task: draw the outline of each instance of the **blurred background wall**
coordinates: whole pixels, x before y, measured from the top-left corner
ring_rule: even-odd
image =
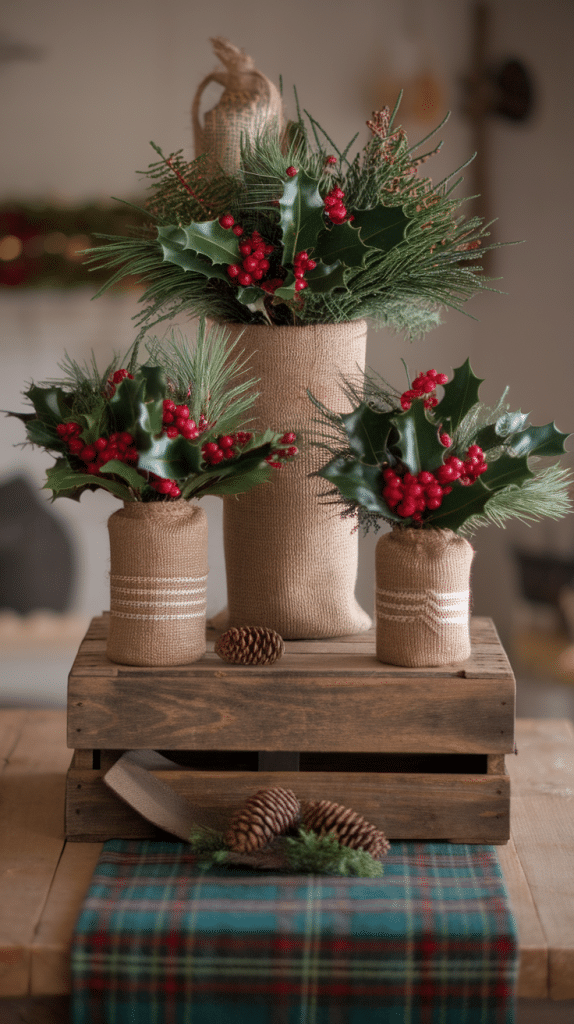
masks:
[[[45,199],[62,205],[135,196],[141,188],[135,170],[147,167],[153,156],[148,140],[193,157],[190,106],[197,84],[217,64],[208,39],[221,34],[250,53],[259,69],[276,82],[282,75],[288,112],[293,114],[292,87],[295,83],[301,101],[341,146],[360,130],[359,144],[367,140],[366,119],[376,107],[394,103],[398,86],[431,80],[431,100],[405,100],[401,119],[412,143],[425,135],[449,108],[443,150],[426,168],[435,182],[464,162],[475,149],[476,134],[467,112],[465,84],[471,76],[477,5],[471,0],[292,0],[287,3],[175,0],[31,0],[4,0],[0,17],[0,201]],[[533,80],[534,104],[531,115],[521,122],[495,115],[486,117],[484,151],[487,194],[498,240],[525,240],[525,244],[497,250],[491,269],[503,294],[486,293],[469,301],[465,313],[445,311],[442,325],[415,343],[387,332],[370,332],[368,362],[390,379],[400,381],[402,356],[414,372],[432,366],[447,372],[470,355],[475,373],[487,379],[480,396],[494,401],[509,383],[511,407],[531,411],[535,424],[555,419],[560,430],[574,429],[572,399],[574,296],[571,249],[574,226],[571,196],[574,143],[572,45],[574,34],[574,4],[569,0],[490,0],[487,55],[494,68],[513,56],[523,62]],[[0,288],[0,409],[22,408],[20,393],[26,382],[54,376],[64,349],[82,360],[93,349],[102,364],[112,350],[125,350],[133,339],[138,292],[128,290],[91,301],[95,288],[63,289]],[[574,557],[573,517],[555,523],[483,529],[475,535],[474,612],[492,616],[506,642],[520,596],[512,545]],[[106,521],[116,502],[103,492],[85,494],[79,504],[62,499],[52,509],[71,539],[78,559],[69,612],[80,621],[108,606]],[[63,639],[49,663],[27,662],[8,632],[3,672],[4,700],[40,689],[59,701],[65,692],[65,664],[76,638]],[[19,420],[1,420],[0,485],[22,473],[39,488],[49,461],[41,452],[15,447],[23,436]],[[210,523],[209,614],[225,604],[220,501],[206,499]],[[365,607],[372,609],[374,536],[362,541],[358,594]],[[476,167],[466,169],[462,194],[471,195],[476,187]],[[218,100],[216,88],[205,96],[207,108]]]

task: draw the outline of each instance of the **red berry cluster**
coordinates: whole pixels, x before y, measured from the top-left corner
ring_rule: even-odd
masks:
[[[216,442],[208,442],[202,446],[202,454],[205,462],[209,465],[216,465],[226,459],[234,458],[238,453],[237,449],[242,447],[250,441],[253,435],[250,433],[241,431],[231,435],[220,436]]]
[[[115,432],[108,438],[102,436],[90,444],[86,444],[79,436],[83,430],[78,423],[67,423],[56,426],[57,433],[66,441],[69,451],[83,462],[89,474],[98,474],[102,466],[115,459],[132,465],[138,462],[138,454],[134,444],[134,437],[127,432]]]
[[[114,372],[108,382],[108,386],[109,398],[114,396],[116,389],[116,385],[126,378],[134,379],[133,375],[125,368],[121,368]]]
[[[406,391],[401,395],[400,400],[401,406],[404,411],[408,411],[411,407],[412,401],[418,398],[424,398],[424,404],[426,408],[432,408],[437,405],[438,400],[435,393],[436,386],[447,384],[448,376],[433,369],[432,369],[424,373],[420,373],[415,379],[412,384],[412,388]]]
[[[296,439],[296,434],[293,432],[286,432],[280,439],[280,444],[290,446],[286,448],[280,448],[271,453],[267,456],[265,461],[273,468],[281,468],[283,464],[282,460],[293,457],[298,454],[298,449],[293,443]]]
[[[227,266],[227,273],[229,277],[243,287],[247,287],[263,280],[270,267],[268,256],[275,250],[271,243],[266,243],[259,232],[254,230],[250,237],[241,242],[239,246],[240,253],[243,257],[242,264],[236,263]],[[231,214],[221,216],[219,222],[223,228],[230,229],[238,236],[243,234],[243,228],[234,224],[234,220]]]
[[[305,250],[296,254],[293,262],[294,266],[295,286],[295,291],[301,291],[308,287],[308,282],[304,280],[306,273],[316,268],[317,265],[315,260],[311,259]]]
[[[458,480],[463,485],[471,485],[488,467],[481,448],[477,445],[470,445],[464,461],[454,455],[450,456],[433,472],[423,470],[415,476],[408,471],[400,473],[388,467],[383,472],[384,486],[381,494],[389,508],[395,511],[399,516],[420,521],[425,511],[431,511],[439,508],[445,495],[451,492],[453,483]]]
[[[341,224],[348,220],[353,220],[353,215],[349,216],[347,210],[342,201],[345,195],[342,189],[338,187],[334,187],[326,196],[324,200],[325,212],[331,221],[336,224]]]
[[[200,424],[196,424],[194,420],[190,417],[190,411],[186,404],[178,405],[170,399],[163,400],[163,416],[162,425],[167,437],[174,438],[180,435],[184,437],[188,440],[196,440],[200,435],[201,431],[201,420],[205,420],[205,416],[200,418]],[[208,425],[205,423],[203,429]]]
[[[170,498],[179,498],[181,495],[181,491],[176,481],[168,478],[163,478],[155,474],[151,473],[149,475],[149,484],[160,494]]]

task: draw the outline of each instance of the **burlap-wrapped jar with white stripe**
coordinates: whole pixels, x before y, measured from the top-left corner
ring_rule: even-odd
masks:
[[[110,621],[107,648],[108,657],[116,663],[145,666],[161,666],[187,664],[200,658],[206,651],[205,629],[207,574],[207,517],[205,511],[195,504],[180,500],[148,503],[127,503],[108,519],[110,543]]]
[[[469,625],[470,589],[470,570],[474,552],[468,541],[449,530],[432,529],[397,528],[379,538],[376,549],[376,656],[383,663],[412,667],[429,667],[465,661],[471,654]]]
[[[293,462],[276,471],[271,482],[265,483],[248,493],[224,498],[224,539],[227,580],[229,626],[253,624],[269,626],[286,639],[306,639],[355,634],[370,628],[371,620],[354,599],[358,564],[358,537],[349,519],[341,519],[337,505],[321,503],[319,496],[329,489],[325,480],[308,476],[324,463],[324,453],[304,442],[312,432],[316,411],[308,397],[307,389],[330,408],[343,413],[351,409],[340,387],[342,377],[355,379],[365,364],[367,326],[365,320],[332,325],[247,327],[237,343],[237,350],[248,356],[247,372],[258,379],[260,393],[252,409],[252,429],[294,430],[301,444],[301,453]],[[239,326],[232,327],[234,338],[243,329]]]

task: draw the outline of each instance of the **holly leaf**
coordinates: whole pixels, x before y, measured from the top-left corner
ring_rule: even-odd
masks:
[[[132,500],[132,496],[128,487],[121,482],[103,477],[75,471],[70,467],[66,459],[58,459],[54,466],[48,469],[44,489],[51,489],[53,493],[53,498],[64,496],[77,500],[86,489],[96,489],[100,487],[110,492],[122,500],[127,501]]]
[[[158,227],[158,240],[162,248],[164,261],[180,266],[183,270],[202,274],[209,278],[215,277],[230,282],[227,273],[219,264],[228,265],[239,261],[238,238],[230,231],[221,227],[218,220],[213,221],[193,223],[187,227],[169,226]]]
[[[517,456],[527,455],[554,456],[566,453],[565,442],[570,435],[566,433],[559,432],[553,422],[542,426],[531,426],[515,434],[508,447]]]
[[[144,409],[139,411],[138,424],[147,436],[161,433],[163,421],[163,402],[167,392],[167,380],[165,372],[161,366],[144,366],[139,368],[136,378],[140,377],[145,381],[144,404]],[[126,377],[119,387],[125,383]]]
[[[513,485],[519,486],[534,475],[529,468],[526,456],[517,457],[504,453],[499,458],[490,463],[486,472],[479,478],[481,483],[491,491],[498,491],[508,486]]]
[[[146,479],[139,473],[135,467],[115,459],[110,461],[101,467],[100,473],[105,475],[110,474],[121,477],[134,490],[140,492],[147,484]],[[92,483],[94,479],[92,476]]]
[[[393,450],[397,450],[401,460],[414,476],[422,470],[432,471],[442,464],[445,450],[439,439],[436,423],[431,422],[426,415],[423,401],[414,400],[409,410],[390,417],[390,421],[396,429],[398,434],[398,440],[393,442]]]
[[[399,517],[389,510],[381,495],[383,483],[381,470],[379,466],[369,465],[341,456],[337,456],[318,471],[317,475],[327,480],[337,488],[343,497],[358,504],[366,510],[400,522]]]
[[[381,462],[388,461],[387,443],[393,424],[391,420],[392,413],[374,410],[367,404],[363,402],[350,413],[341,415],[340,420],[346,432],[349,443],[349,448],[356,457],[367,464],[380,466]]]
[[[363,266],[369,250],[362,240],[358,229],[351,226],[348,221],[338,225],[334,225],[329,229],[324,230],[318,237],[314,258],[319,259],[326,264],[342,263],[347,267],[359,267]]]
[[[191,474],[199,473],[201,465],[201,442],[193,443],[181,436],[171,439],[167,435],[151,438],[151,446],[144,452],[140,452],[138,460],[138,469],[153,473],[164,478],[184,480]]]
[[[307,281],[310,291],[314,293],[321,293],[333,290],[337,288],[346,288],[345,277],[345,267],[338,261],[332,264],[328,265],[319,260],[315,269],[307,273],[305,279]]]
[[[33,444],[41,447],[58,451],[65,450],[62,440],[57,433],[54,424],[48,424],[34,416],[34,417],[26,422],[26,434],[29,441]]]
[[[283,193],[279,200],[280,219],[283,247],[283,265],[293,263],[296,253],[316,248],[317,236],[325,227],[324,212],[324,202],[319,192],[317,180],[310,177],[302,170],[287,180],[284,186]]]
[[[247,492],[255,486],[268,481],[275,471],[267,464],[263,464],[241,473],[237,473],[219,479],[211,474],[204,474],[202,478],[195,478],[188,492],[182,491],[182,495],[187,497],[199,493],[213,495],[233,495]]]
[[[45,422],[55,424],[60,423],[70,416],[71,408],[71,399],[61,388],[55,387],[42,388],[34,384],[29,390],[25,392],[25,396],[31,401],[38,417]]]
[[[475,376],[471,368],[469,358],[462,366],[454,370],[452,380],[444,385],[444,396],[435,409],[435,414],[438,419],[442,420],[443,426],[446,419],[450,421],[451,430],[454,431],[464,417],[478,401],[478,390],[483,380]]]
[[[366,245],[384,252],[389,251],[404,241],[406,228],[409,222],[403,211],[402,207],[387,207],[379,203],[376,207],[364,210],[353,210],[354,218],[353,227],[359,229],[361,240]]]
[[[285,279],[282,285],[275,289],[273,293],[273,297],[283,299],[288,301],[294,298],[296,294],[295,287],[295,282],[296,280],[292,271],[288,271]]]

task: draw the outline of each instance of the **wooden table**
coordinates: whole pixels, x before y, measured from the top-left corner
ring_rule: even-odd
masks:
[[[0,762],[1,766],[0,835],[0,997],[0,1024],[27,1021],[39,1024],[65,1021],[65,1003],[70,984],[68,950],[75,919],[102,846],[98,843],[66,843],[64,836],[64,793],[71,752],[66,746],[66,711],[0,710]],[[521,1024],[556,1022],[566,1024],[574,1019],[574,726],[565,720],[518,720],[516,730],[518,757],[506,757],[512,790],[510,843],[497,848],[519,930],[521,953],[519,987]]]

